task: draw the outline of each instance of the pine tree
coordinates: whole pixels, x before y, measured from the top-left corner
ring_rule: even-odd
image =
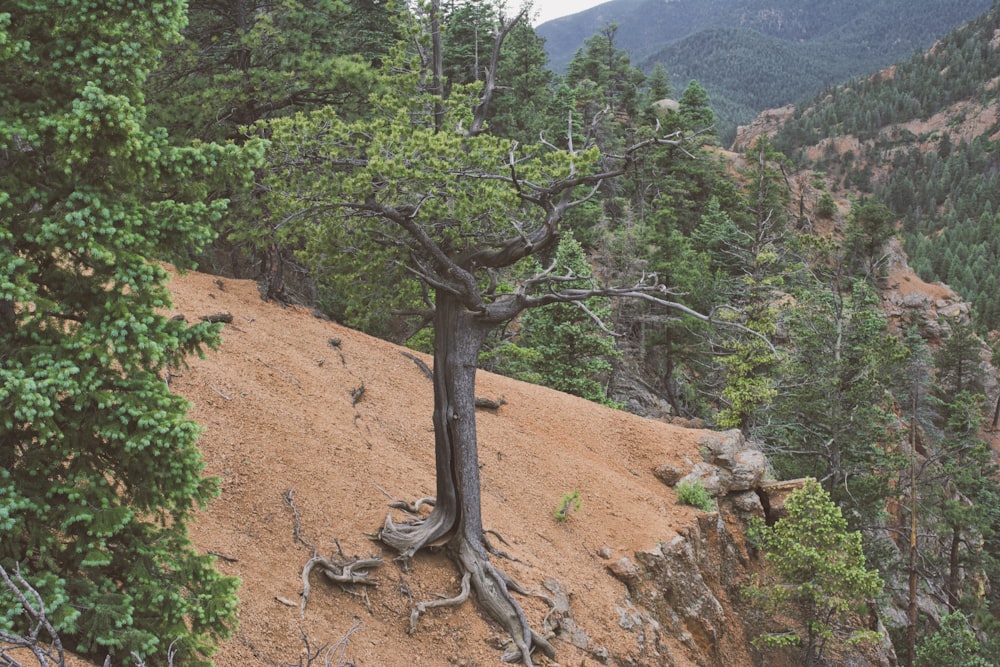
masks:
[[[774,569],[774,580],[747,589],[756,600],[797,620],[796,626],[787,631],[764,634],[753,641],[761,646],[800,646],[803,667],[825,664],[825,656],[846,640],[874,641],[878,633],[859,629],[859,616],[881,591],[883,583],[876,571],[867,569],[859,532],[849,531],[841,512],[816,480],[808,479],[802,488],[793,492],[786,501],[787,516],[769,527],[756,523],[751,534],[762,544],[768,562]]]
[[[148,129],[141,88],[167,40],[176,39],[183,20],[183,2],[64,2],[5,4],[0,17],[0,566],[40,593],[48,618],[70,647],[100,660],[107,652],[124,660],[132,652],[151,663],[164,663],[170,646],[181,660],[197,665],[234,626],[237,581],[216,572],[213,558],[196,552],[186,533],[194,508],[205,505],[217,491],[215,480],[202,478],[203,462],[196,446],[199,428],[186,418],[187,402],[170,392],[163,372],[218,339],[213,324],[193,325],[168,317],[167,271],[156,259],[187,266],[190,253],[211,240],[211,223],[221,217],[227,203],[212,196],[234,174],[248,180],[249,161],[261,151],[211,145],[173,147],[163,131]],[[0,626],[28,634],[20,603],[6,587],[0,591]]]
[[[612,337],[600,330],[595,320],[608,322],[610,313],[605,299],[595,299],[582,302],[587,311],[574,304],[557,304],[544,309],[530,310],[522,315],[520,333],[517,340],[518,347],[532,351],[533,362],[527,365],[540,384],[594,401],[607,403],[606,387],[613,360],[618,357]],[[552,267],[555,273],[566,278],[565,285],[587,289],[595,287],[589,264],[581,245],[568,233],[560,240]]]

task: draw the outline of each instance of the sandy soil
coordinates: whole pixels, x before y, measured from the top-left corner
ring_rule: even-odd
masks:
[[[431,383],[401,348],[317,318],[307,310],[262,303],[254,283],[193,273],[174,279],[175,311],[191,321],[216,313],[231,313],[234,321],[224,327],[222,347],[173,376],[171,386],[193,402],[191,416],[206,428],[202,442],[209,474],[221,478],[221,497],[200,515],[192,530],[198,548],[220,554],[219,569],[242,579],[239,631],[221,650],[216,663],[223,666],[305,664],[303,636],[314,646],[341,644],[343,660],[364,667],[498,665],[504,634],[469,602],[459,607],[429,611],[413,636],[407,633],[413,603],[458,592],[457,572],[444,554],[420,553],[406,573],[388,555],[375,588],[329,586],[314,575],[305,614],[300,613],[301,571],[315,548],[321,555],[371,556],[380,548],[366,537],[384,522],[389,498],[413,499],[434,494]],[[695,509],[677,504],[673,491],[651,475],[661,462],[684,468],[699,458],[696,440],[704,433],[636,417],[543,388],[482,372],[478,380],[478,395],[507,401],[497,412],[478,411],[484,523],[508,541],[504,549],[518,561],[501,561],[505,571],[530,590],[544,592],[543,581],[554,577],[569,594],[574,621],[601,647],[626,655],[636,639],[619,627],[616,606],[623,603],[626,588],[607,571],[608,563],[673,537],[694,521]],[[576,667],[601,664],[591,655],[557,639],[558,664]],[[564,493],[580,490],[583,508],[561,523],[553,515]],[[537,597],[520,599],[534,625],[539,628],[548,606]],[[302,541],[295,541],[296,517],[286,497],[291,492]],[[602,547],[610,548],[610,561],[599,556]]]

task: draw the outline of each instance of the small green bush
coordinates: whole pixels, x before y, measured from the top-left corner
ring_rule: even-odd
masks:
[[[832,219],[837,210],[836,202],[830,194],[831,193],[824,192],[819,199],[816,212],[817,216],[824,219]]]
[[[711,495],[701,482],[696,480],[692,482],[688,481],[682,481],[676,485],[675,490],[679,501],[684,504],[696,507],[704,511],[713,511],[715,508],[715,503]]]
[[[557,509],[554,514],[555,518],[560,521],[566,521],[570,513],[577,511],[581,508],[582,502],[579,489],[572,492],[568,492],[563,495]]]

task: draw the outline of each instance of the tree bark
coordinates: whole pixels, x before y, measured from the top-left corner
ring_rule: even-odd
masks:
[[[949,572],[947,584],[947,594],[949,607],[954,611],[958,608],[960,598],[959,594],[961,573],[960,552],[961,554],[961,537],[962,533],[960,528],[956,526],[952,528],[952,536],[949,554]]]
[[[464,307],[459,297],[440,290],[436,296],[434,330],[434,414],[437,501],[430,515],[413,523],[395,524],[389,517],[378,536],[381,541],[399,552],[405,563],[424,546],[447,544],[449,552],[462,572],[471,574],[472,587],[482,608],[509,633],[516,648],[504,656],[508,660],[518,660],[531,667],[531,648],[538,648],[548,655],[554,655],[554,649],[530,628],[522,610],[509,591],[510,580],[491,564],[485,547],[481,514],[481,497],[476,423],[475,384],[478,356],[486,334],[495,326]]]

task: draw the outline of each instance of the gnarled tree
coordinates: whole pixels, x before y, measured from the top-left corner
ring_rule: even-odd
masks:
[[[369,120],[346,122],[329,109],[269,123],[272,166],[266,183],[282,229],[305,238],[307,263],[317,272],[348,266],[360,276],[391,270],[417,279],[425,288],[434,328],[434,413],[437,498],[431,514],[409,524],[386,521],[378,536],[406,561],[425,546],[446,544],[486,612],[504,626],[517,648],[504,657],[531,665],[533,648],[552,654],[552,646],[532,629],[510,592],[512,581],[490,563],[481,520],[474,389],[478,355],[487,333],[528,309],[555,303],[580,303],[592,296],[633,295],[699,316],[682,305],[656,297],[658,286],[649,281],[627,288],[599,287],[552,262],[565,213],[594,193],[601,183],[625,173],[641,150],[657,143],[679,143],[679,136],[657,137],[652,131],[616,155],[604,154],[585,139],[587,128],[570,127],[562,149],[544,140],[530,146],[492,136],[485,120],[499,82],[495,76],[502,40],[522,17],[497,22],[491,60],[475,84],[453,85],[447,98],[441,92],[442,60],[438,1],[434,1],[412,37],[415,48],[405,49],[386,71],[385,92],[374,103],[378,112]],[[501,279],[501,272],[532,255],[546,268],[515,284]]]

